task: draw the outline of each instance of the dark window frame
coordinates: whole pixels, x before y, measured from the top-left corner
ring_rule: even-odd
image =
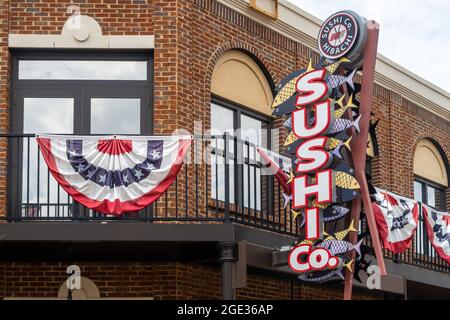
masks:
[[[90,111],[90,98],[141,98],[141,109],[140,118],[141,130],[140,134],[149,135],[153,133],[154,87],[154,50],[139,50],[135,51],[121,50],[72,50],[60,49],[51,50],[17,49],[11,51],[11,57],[12,70],[10,84],[10,134],[23,134],[24,98],[44,97],[51,98],[74,98],[74,134],[89,135],[91,122]],[[88,60],[111,61],[147,61],[147,80],[56,80],[36,79],[30,80],[18,78],[20,60],[70,60],[79,61]],[[15,165],[8,165],[8,216],[21,219],[21,210],[22,193],[15,190],[22,190],[22,167]],[[8,163],[23,163],[23,142],[20,138],[14,145],[8,144]]]
[[[233,111],[233,132],[241,128],[241,115],[245,115],[249,117],[253,118],[266,124],[268,128],[267,141],[267,148],[271,150],[271,130],[273,127],[273,119],[266,115],[257,112],[230,100],[214,95],[211,96],[211,104],[215,104],[219,106]],[[244,194],[243,187],[243,179],[244,165],[235,163],[234,164],[234,201],[236,205],[245,208],[245,201],[243,198]],[[274,202],[274,181],[273,176],[268,176],[268,212],[273,214]],[[251,163],[250,159],[244,158],[246,164],[252,167],[262,168],[263,165],[259,162],[255,163]],[[232,158],[235,158],[239,152],[237,152],[237,144],[235,143],[235,150],[230,150],[230,154]],[[250,203],[248,203],[248,208],[250,208]],[[260,210],[262,211],[262,202]],[[236,138],[242,139],[240,136]],[[256,209],[256,202],[255,204],[255,211]],[[213,150],[214,155],[215,150]]]
[[[428,205],[428,195],[427,191],[428,187],[431,187],[437,190],[441,193],[441,204],[437,207],[434,208],[441,211],[446,211],[446,187],[434,182],[422,177],[415,175],[414,178],[414,182],[419,182],[422,186],[422,203]]]
[[[429,180],[425,178],[415,175],[413,180],[421,185],[421,190],[422,202],[428,206],[428,187],[431,187],[437,190],[441,193],[441,202],[440,207],[436,208],[437,207],[431,207],[440,211],[446,211],[446,200],[445,195],[446,197],[445,187]],[[431,256],[433,251],[435,257],[436,253],[430,244],[423,215],[420,211],[419,218],[419,224],[418,229],[422,236],[418,241],[423,247],[423,255]]]
[[[12,50],[11,100],[10,106],[11,114],[11,133],[23,134],[23,108],[22,99],[30,94],[34,97],[62,97],[61,93],[66,96],[76,98],[75,105],[74,134],[90,134],[90,98],[141,98],[141,134],[153,134],[153,86],[154,82],[153,69],[153,51],[116,51],[94,50],[85,51],[63,50],[48,51]],[[88,60],[111,61],[147,61],[147,80],[47,80],[43,79],[37,80],[18,79],[20,60],[68,60],[79,61]]]

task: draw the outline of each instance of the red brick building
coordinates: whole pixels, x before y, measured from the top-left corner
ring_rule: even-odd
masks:
[[[281,120],[270,116],[274,87],[284,76],[318,58],[315,39],[321,22],[285,1],[262,1],[266,12],[251,7],[248,0],[81,0],[76,2],[49,0],[5,0],[0,2],[0,217],[0,298],[67,298],[66,267],[74,264],[80,267],[83,289],[72,292],[74,298],[216,299],[233,294],[238,299],[341,299],[344,287],[340,284],[313,285],[300,282],[287,266],[276,266],[273,256],[276,249],[291,244],[299,231],[289,212],[283,208],[280,188],[272,178],[261,175],[261,167],[251,155],[254,144],[274,145],[284,140],[286,132],[242,135],[249,161],[242,165],[224,166],[219,146],[225,144],[222,136],[227,129],[280,129]],[[210,144],[198,143],[212,164],[185,164],[177,180],[161,198],[148,209],[117,218],[96,213],[74,203],[53,181],[39,156],[34,139],[34,133],[92,134],[115,133],[167,135],[178,129],[216,135]],[[450,98],[448,93],[411,73],[383,56],[378,56],[373,111],[380,121],[377,130],[379,153],[371,161],[371,173],[375,185],[445,210],[450,208],[449,174],[450,148]],[[360,285],[355,288],[354,298],[362,299],[450,297],[450,268],[426,243],[424,228],[420,225],[410,250],[394,258],[386,252],[386,263],[390,277],[383,282],[381,290],[369,290]],[[81,26],[75,29],[70,26],[79,22]]]

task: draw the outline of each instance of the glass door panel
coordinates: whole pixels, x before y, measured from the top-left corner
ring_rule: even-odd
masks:
[[[57,183],[49,171],[45,162],[40,152],[35,138],[25,137],[22,142],[22,202],[21,209],[22,217],[32,218],[35,217],[61,217],[69,215],[69,208],[71,201],[68,195]],[[74,133],[74,116],[75,98],[55,98],[37,97],[29,98],[27,97],[22,99],[23,109],[23,134],[48,133],[69,134]]]
[[[93,98],[91,101],[91,133],[96,134],[135,134],[137,135],[141,133],[141,98]]]

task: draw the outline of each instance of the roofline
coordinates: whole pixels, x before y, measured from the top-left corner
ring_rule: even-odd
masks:
[[[384,56],[378,53],[376,67],[375,82],[380,85],[400,95],[406,99],[435,114],[449,121],[450,117],[450,93],[415,74]],[[301,43],[317,52],[316,38],[323,20],[321,20],[285,0],[279,0],[278,9],[278,19],[274,19],[264,15],[249,7],[250,0],[218,0],[219,2],[285,36],[293,40]]]

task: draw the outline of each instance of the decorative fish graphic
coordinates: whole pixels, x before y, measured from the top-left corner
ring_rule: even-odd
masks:
[[[363,239],[361,239],[355,246],[351,243],[346,241],[340,240],[325,240],[318,244],[317,247],[328,249],[333,255],[337,255],[345,253],[354,250],[358,253],[358,256],[361,256],[361,249],[360,249]]]
[[[344,104],[345,94],[342,94],[341,97],[336,100],[335,98],[333,101],[334,103],[335,101],[335,103],[339,108],[343,108],[344,106]]]
[[[344,142],[340,140],[333,138],[328,138],[326,147],[324,147],[328,150],[332,150],[332,154],[335,156],[336,156],[342,160],[341,149],[344,145],[349,151],[351,151],[350,142],[352,138],[351,136],[347,141]]]
[[[291,154],[296,154],[296,151],[298,147],[304,140],[300,139],[296,139],[290,144],[286,146],[286,152],[290,153]],[[295,155],[295,159],[298,160],[298,159]],[[298,163],[298,162],[299,161],[295,162]]]
[[[307,244],[310,245],[312,245],[316,242],[313,240],[306,240],[306,239],[302,241],[297,245],[303,245]]]
[[[302,281],[314,283],[322,283],[335,280],[344,280],[344,277],[342,273],[342,269],[337,269],[335,270],[329,270],[318,272],[311,272],[303,273],[298,276],[298,279]]]
[[[333,126],[329,134],[333,134],[341,132],[348,129],[352,127],[354,127],[359,134],[360,130],[359,123],[360,122],[362,115],[363,114],[359,115],[357,119],[353,121],[346,119],[335,119]]]
[[[292,130],[292,118],[290,117],[283,123],[283,127],[284,127],[289,130]]]
[[[284,201],[284,208],[286,208],[292,199],[292,195],[288,195],[284,193],[281,195],[283,195]]]
[[[274,109],[278,107],[285,102],[290,98],[296,93],[296,84],[301,75],[308,71],[306,69],[302,69],[292,73],[283,79],[281,83],[276,87],[280,89],[277,90],[277,94],[275,97],[271,108]]]
[[[328,235],[325,231],[324,234],[324,235],[328,236],[324,239],[324,241],[335,240],[340,240],[340,241],[344,240],[347,235],[351,232],[357,232],[358,230],[354,228],[354,221],[352,220],[348,229],[338,232],[332,235]]]
[[[297,211],[293,210],[291,210],[292,216],[292,220],[295,221],[298,216],[301,215],[302,217],[303,218],[301,223],[299,227],[300,229],[304,226],[305,222],[304,210]]]
[[[334,74],[341,64],[344,63],[350,62],[350,60],[346,58],[341,58],[340,60],[326,67],[325,68],[329,74]]]
[[[359,94],[361,90],[361,84],[359,83],[354,83],[354,88],[349,88],[349,94],[354,94],[355,96],[355,97],[359,98]]]
[[[293,132],[290,132],[285,141],[284,146],[286,146],[290,145],[299,139],[298,138]]]
[[[306,72],[308,70],[305,68],[300,68],[302,69],[298,69],[292,72],[286,76],[276,85],[275,90],[278,93],[288,82]]]
[[[295,177],[296,177],[292,170],[291,170],[289,174],[289,180],[287,181],[287,185],[288,184],[292,183]]]
[[[345,83],[347,83],[354,92],[355,89],[353,79],[356,73],[357,69],[354,69],[348,76],[338,75],[331,75],[328,77],[327,82],[333,89],[339,87]]]
[[[338,259],[338,265],[333,269],[339,269],[346,268],[348,271],[353,272],[352,267],[354,261],[353,259],[349,261],[346,263],[341,257],[337,257]]]
[[[341,165],[336,167],[333,171],[334,185],[335,185],[334,192],[334,202],[347,202],[352,200],[359,196],[359,192],[355,191],[360,189],[360,186],[357,180],[353,176],[355,170],[351,168],[344,165]],[[312,205],[322,209],[327,208],[331,205],[330,203],[322,204],[316,204],[315,198],[312,202]],[[310,181],[311,185],[316,183],[316,178],[311,176]]]
[[[286,115],[291,113],[297,109],[296,105],[297,95],[293,95],[274,109],[272,113],[273,116],[281,116]]]
[[[310,61],[308,68],[299,70],[292,73],[286,77],[277,85],[276,90],[277,93],[273,102],[271,108],[274,109],[273,115],[278,116],[290,113],[296,108],[295,105],[296,84],[301,75],[305,73],[314,69],[312,66],[312,62]],[[330,65],[325,68],[329,74],[333,74],[337,70],[341,63],[348,62],[348,59],[342,58],[337,62]],[[335,76],[338,77],[344,77],[342,76]]]
[[[317,204],[317,202],[315,198],[313,201],[312,199],[311,205],[312,203],[312,207],[316,207],[320,209],[325,209],[331,206],[331,203],[327,203]]]
[[[292,217],[293,215],[293,220],[295,220],[299,215],[303,214],[303,210],[297,211],[296,211],[292,209],[291,208]]]
[[[334,188],[334,202],[347,202],[353,200],[359,196],[359,192],[360,186],[357,180],[353,177],[354,171],[352,168],[342,165],[335,168],[335,171],[333,171],[335,182],[336,188]]]
[[[303,281],[307,282],[316,283],[322,283],[334,280],[344,280],[344,275],[343,277],[342,271],[344,268],[352,272],[352,267],[354,259],[346,263],[340,258],[339,259],[338,267],[332,270],[312,271],[307,272],[300,274],[298,278]]]
[[[343,217],[347,215],[350,211],[348,208],[336,205],[333,205],[323,210],[322,219],[323,222],[329,222],[338,220]]]
[[[350,135],[345,131],[341,131],[343,132],[340,132],[336,134],[330,135],[330,137],[343,141],[345,141],[350,138]]]
[[[336,187],[344,189],[351,189],[353,190],[360,189],[360,186],[357,180],[351,175],[346,172],[342,171],[334,171],[335,175],[335,183]]]
[[[359,107],[353,103],[353,95],[350,95],[350,97],[346,105],[335,111],[335,119],[339,119],[342,118],[345,113],[349,108],[351,108],[355,109]]]

